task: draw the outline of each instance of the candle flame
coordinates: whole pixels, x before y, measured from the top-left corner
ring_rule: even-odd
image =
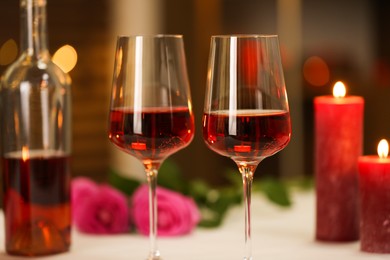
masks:
[[[27,146],[23,146],[22,149],[22,160],[25,162],[28,158],[29,160],[29,151]]]
[[[333,96],[337,98],[340,98],[345,97],[346,93],[346,89],[344,84],[342,83],[344,82],[338,81],[337,81],[334,86],[333,89]]]
[[[389,146],[387,140],[383,139],[379,142],[377,149],[378,156],[381,158],[387,158],[389,150]]]

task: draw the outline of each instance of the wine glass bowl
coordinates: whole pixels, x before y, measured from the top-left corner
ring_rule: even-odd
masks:
[[[160,166],[167,157],[185,147],[192,141],[194,134],[194,122],[184,49],[183,38],[179,35],[153,35],[149,36],[124,36],[118,37],[116,50],[109,119],[109,131],[108,136],[110,141],[121,150],[135,157],[143,163],[149,188],[150,253],[148,260],[160,260],[160,253],[157,247],[157,202],[156,191],[158,170]]]
[[[203,138],[207,146],[218,154],[231,158],[237,165],[243,180],[245,208],[245,260],[252,259],[251,244],[250,209],[251,189],[254,173],[259,163],[265,158],[273,155],[287,146],[291,137],[291,122],[279,48],[278,35],[221,35],[212,37],[210,50],[203,119]]]
[[[126,108],[117,108],[110,111],[110,130],[109,137],[112,143],[121,149],[137,158],[145,163],[149,160],[158,161],[162,161],[167,157],[188,145],[193,138],[194,126],[194,119],[189,109],[184,107],[168,108],[161,108],[147,107],[137,114],[134,110]],[[137,132],[135,125],[139,123],[142,131]],[[156,126],[158,127],[158,131],[155,131]],[[142,122],[137,122],[138,119]]]
[[[251,162],[258,163],[263,159],[272,155],[283,149],[288,143],[290,139],[289,115],[287,111],[271,110],[244,110],[238,110],[233,117],[234,122],[231,121],[232,117],[228,110],[221,110],[209,113],[204,115],[204,122],[207,122],[205,127],[204,138],[208,146],[214,151],[224,156],[232,158],[236,162]],[[234,125],[235,130],[229,129],[228,125]]]

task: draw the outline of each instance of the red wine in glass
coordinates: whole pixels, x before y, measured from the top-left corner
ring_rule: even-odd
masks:
[[[203,123],[203,138],[208,147],[219,154],[230,158],[235,162],[242,177],[245,212],[245,245],[244,260],[252,260],[251,217],[250,211],[252,183],[255,171],[260,162],[265,158],[273,155],[287,146],[291,138],[290,116],[279,47],[278,35],[242,35],[220,35],[212,36],[211,40],[208,71],[205,96]]]
[[[35,256],[40,255],[44,255],[68,250],[70,245],[70,232],[71,226],[69,192],[70,194],[70,170],[68,166],[69,157],[53,152],[48,155],[46,151],[30,150],[28,156],[23,156],[21,152],[15,153],[7,153],[2,159],[2,168],[4,176],[4,209],[6,217],[5,226],[7,230],[6,235],[6,245],[8,252],[17,254]],[[34,245],[33,249],[28,245]],[[15,244],[14,241],[20,241]]]
[[[207,145],[213,150],[221,155],[237,159],[241,157],[244,162],[246,157],[251,160],[254,158],[264,158],[270,156],[283,149],[289,142],[291,134],[289,112],[278,110],[238,110],[231,115],[227,109],[223,111],[215,111],[211,113],[205,113],[203,117],[203,137]]]
[[[159,160],[163,159],[183,148],[190,143],[194,135],[194,118],[188,107],[175,107],[171,108],[144,108],[138,113],[131,109],[121,108],[110,110],[110,122],[109,137],[111,141],[121,149],[126,151],[130,154],[142,160],[146,159]]]
[[[116,147],[138,159],[143,164],[149,189],[149,232],[150,248],[147,260],[161,260],[161,255],[157,245],[158,218],[157,213],[157,196],[156,192],[158,171],[161,165],[167,157],[185,147],[192,141],[194,134],[194,118],[192,112],[192,105],[186,63],[183,39],[182,35],[149,35],[121,36],[117,39],[109,116],[108,136],[110,140]]]

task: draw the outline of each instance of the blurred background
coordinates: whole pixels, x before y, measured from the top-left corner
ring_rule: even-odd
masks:
[[[255,176],[270,175],[286,178],[313,176],[313,100],[314,96],[331,94],[334,83],[339,80],[344,81],[349,95],[362,95],[365,100],[364,154],[375,154],[378,141],[382,138],[390,138],[390,15],[390,2],[382,0],[315,0],[244,0],[95,0],[48,0],[47,11],[50,54],[64,59],[72,81],[73,113],[73,141],[72,172],[74,176],[87,176],[103,182],[110,170],[144,180],[143,169],[139,162],[114,148],[109,142],[107,136],[107,125],[116,36],[121,35],[166,33],[184,35],[187,63],[197,127],[195,139],[187,148],[170,157],[180,168],[185,178],[201,178],[213,184],[223,184],[222,173],[230,169],[236,169],[233,162],[210,151],[202,141],[201,124],[210,40],[211,35],[222,34],[279,34],[280,43],[293,127],[292,141],[285,150],[261,163]],[[19,0],[0,0],[0,75],[19,54]]]

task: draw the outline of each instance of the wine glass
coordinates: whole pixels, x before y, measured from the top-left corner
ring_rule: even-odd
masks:
[[[149,190],[150,252],[148,260],[156,260],[161,259],[157,244],[157,203],[156,190],[158,170],[160,166],[166,158],[186,146],[192,141],[194,134],[194,123],[183,41],[182,35],[152,35],[150,36],[124,36],[118,37],[117,42],[111,99],[109,122],[109,140],[123,151],[139,159],[144,164]]]
[[[245,260],[252,260],[251,237],[251,189],[254,173],[258,165],[263,159],[276,153],[286,147],[291,137],[291,127],[289,110],[279,48],[278,35],[222,35],[212,37],[210,51],[203,120],[203,138],[207,146],[216,153],[231,158],[237,165],[242,176],[244,193],[245,211]]]

